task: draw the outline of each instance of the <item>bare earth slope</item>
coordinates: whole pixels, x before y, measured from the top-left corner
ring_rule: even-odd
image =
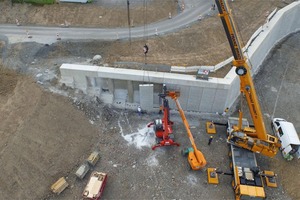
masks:
[[[18,19],[21,24],[25,25],[34,25],[57,26],[64,23],[67,21],[70,26],[99,27],[124,27],[128,26],[127,10],[125,1],[114,1],[117,3],[103,3],[99,0],[94,1],[94,2],[86,4],[74,3],[64,3],[49,5],[42,5],[18,4],[16,3],[12,5],[10,1],[0,2],[0,10],[1,14],[0,19],[1,23],[15,23],[15,19]],[[163,1],[157,0],[153,0],[145,7],[142,1],[135,2],[131,2],[130,7],[130,23],[134,26],[169,18],[169,12],[173,15],[177,15],[177,5],[174,0]],[[153,15],[154,11],[156,15]]]
[[[91,143],[96,137],[99,132],[95,127],[91,125],[83,113],[75,109],[67,98],[53,94],[44,91],[30,78],[22,76],[16,76],[18,79],[9,85],[11,93],[1,93],[0,97],[1,101],[0,108],[1,113],[0,118],[0,132],[1,136],[0,147],[0,167],[2,171],[0,178],[1,187],[0,192],[1,199],[23,199],[40,198],[48,193],[50,185],[54,182],[56,178],[65,175],[94,149]],[[9,78],[1,73],[1,80],[9,82]]]

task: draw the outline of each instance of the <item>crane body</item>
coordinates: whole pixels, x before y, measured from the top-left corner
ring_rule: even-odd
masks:
[[[267,134],[261,110],[251,75],[250,69],[244,56],[235,26],[227,5],[224,0],[215,0],[224,29],[234,58],[233,66],[236,66],[236,72],[240,79],[240,91],[243,96],[245,96],[251,116],[254,125],[254,129],[249,127],[242,128],[241,123],[242,117],[242,113],[240,110],[240,123],[234,126],[230,127],[231,131],[228,137],[228,142],[239,147],[241,147],[257,153],[260,153],[266,156],[270,157],[274,157],[277,153],[280,146],[280,143],[277,137]]]
[[[235,72],[240,77],[240,94],[246,98],[247,103],[254,126],[254,128],[250,127],[248,120],[243,118],[243,114],[240,110],[238,118],[232,117],[228,118],[227,127],[227,134],[228,136],[227,141],[230,145],[229,156],[231,160],[230,166],[231,170],[231,173],[225,173],[233,176],[232,185],[235,195],[235,200],[246,199],[265,199],[266,197],[263,180],[265,180],[267,186],[272,187],[277,187],[275,176],[277,175],[270,171],[260,171],[260,170],[257,164],[255,153],[260,153],[265,156],[272,157],[276,155],[280,145],[278,138],[271,135],[267,134],[261,110],[254,86],[252,78],[250,73],[250,69],[244,56],[234,23],[225,0],[215,0],[219,13],[234,59],[233,64],[236,68]],[[210,168],[208,170],[208,179],[209,183],[215,183],[215,173],[219,173]]]
[[[207,163],[205,158],[202,152],[199,150],[198,149],[196,145],[192,134],[190,128],[189,124],[185,116],[183,109],[182,109],[178,99],[179,95],[180,95],[179,92],[173,91],[166,91],[166,96],[168,96],[172,98],[175,102],[181,117],[187,133],[192,147],[187,149],[185,153],[188,155],[188,160],[190,167],[194,170],[198,170],[203,169],[206,165]]]

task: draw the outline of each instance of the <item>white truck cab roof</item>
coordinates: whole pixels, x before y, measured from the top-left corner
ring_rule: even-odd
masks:
[[[291,122],[286,121],[285,119],[279,118],[274,118],[273,121],[274,124],[276,122],[280,124],[279,127],[281,127],[282,131],[286,136],[285,136],[287,140],[289,140],[291,144],[300,145],[300,141],[296,130],[294,126]]]
[[[288,154],[294,149],[295,152],[297,157],[300,158],[300,140],[296,130],[294,126],[291,122],[286,121],[285,119],[279,118],[275,118],[272,120],[272,124],[276,132],[276,134],[279,138],[281,141],[282,148],[282,152]]]

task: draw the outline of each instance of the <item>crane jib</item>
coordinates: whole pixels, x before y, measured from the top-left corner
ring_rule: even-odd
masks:
[[[223,1],[220,1],[220,4],[222,11],[226,11],[226,9],[225,5]]]
[[[252,93],[251,92],[247,93],[249,94],[248,97],[249,95],[249,99],[252,106],[252,110],[254,115],[253,117],[255,117],[257,119],[258,114],[257,113],[255,105],[253,100]]]
[[[231,40],[233,45],[233,50],[234,48],[235,52],[233,52],[235,56],[236,54],[237,58],[234,58],[240,60],[242,58],[243,58],[239,50],[239,48],[238,44],[236,40],[235,34],[233,33],[231,33],[230,36],[231,36]]]

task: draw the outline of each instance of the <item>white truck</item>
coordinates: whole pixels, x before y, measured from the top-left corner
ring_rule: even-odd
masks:
[[[272,121],[271,125],[273,130],[278,138],[279,138],[281,142],[281,146],[280,150],[282,154],[285,159],[290,161],[291,160],[295,157],[300,158],[300,141],[298,135],[294,126],[291,122],[286,121],[285,119],[279,118],[274,118]]]

